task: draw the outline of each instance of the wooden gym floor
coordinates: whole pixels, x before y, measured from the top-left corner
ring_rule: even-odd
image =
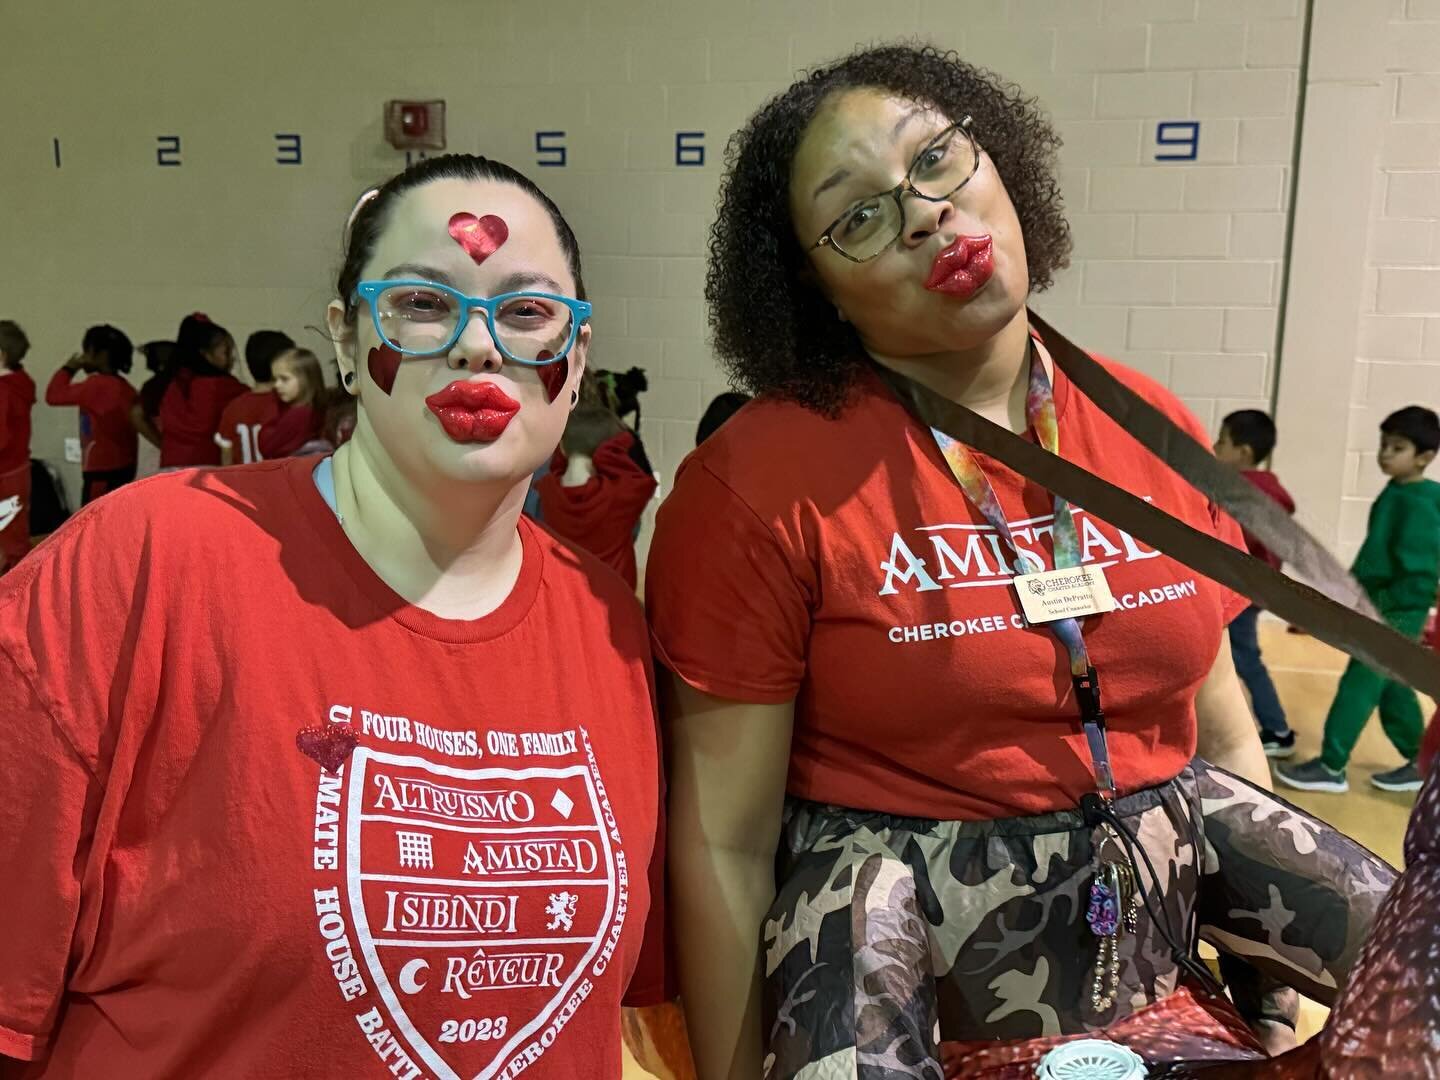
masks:
[[[1302,792],[1279,788],[1284,797],[1355,838],[1393,864],[1400,866],[1403,833],[1414,795],[1382,792],[1369,785],[1369,774],[1399,765],[1401,760],[1380,729],[1377,717],[1368,725],[1356,750],[1349,769],[1350,793],[1343,795]],[[1268,618],[1260,623],[1262,650],[1297,738],[1296,760],[1304,760],[1318,753],[1324,719],[1345,661],[1344,655],[1309,637],[1287,633],[1282,625]],[[1300,1034],[1305,1039],[1324,1023],[1325,1009],[1306,1001],[1302,1012]],[[626,1056],[625,1080],[645,1080],[651,1076]],[[1429,717],[1433,703],[1422,697],[1425,716]]]

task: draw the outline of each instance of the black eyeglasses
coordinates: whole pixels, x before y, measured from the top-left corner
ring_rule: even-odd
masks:
[[[938,134],[915,158],[902,181],[890,190],[856,201],[828,227],[810,249],[828,246],[850,261],[862,263],[879,256],[903,233],[905,220],[903,199],[906,193],[927,201],[936,202],[946,200],[966,185],[978,171],[979,150],[970,127],[972,120],[967,116]]]

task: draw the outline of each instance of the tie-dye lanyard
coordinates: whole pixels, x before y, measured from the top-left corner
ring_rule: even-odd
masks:
[[[1048,624],[1066,649],[1098,794],[1108,803],[1113,802],[1115,793],[1096,669],[1090,663],[1079,619],[1065,618]],[[969,449],[943,432],[930,429],[960,488],[1014,553],[1013,571],[1018,575],[1032,573],[1036,569],[1025,564],[990,481]],[[1030,376],[1026,404],[1027,419],[1043,448],[1053,454],[1059,455],[1058,427],[1051,381],[1031,341]],[[1067,569],[1080,565],[1080,545],[1069,503],[1058,495],[1054,497],[1054,568]]]

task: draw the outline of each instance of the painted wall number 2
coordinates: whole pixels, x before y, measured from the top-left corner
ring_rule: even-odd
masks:
[[[1153,159],[1157,161],[1197,161],[1201,125],[1199,121],[1161,121],[1156,126],[1155,141],[1158,148],[1163,148],[1168,152],[1156,152]]]

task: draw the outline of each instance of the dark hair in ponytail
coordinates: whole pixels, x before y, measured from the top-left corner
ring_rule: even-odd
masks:
[[[111,372],[121,374],[129,372],[133,364],[134,347],[131,341],[123,332],[107,323],[89,328],[82,340],[82,348],[105,356]]]
[[[536,199],[547,212],[555,228],[576,285],[576,299],[586,299],[578,242],[573,231],[558,207],[532,180],[505,163],[475,155],[451,154],[419,161],[380,186],[365,193],[353,210],[344,241],[344,263],[337,280],[337,295],[346,306],[348,316],[353,319],[355,313],[354,290],[386,224],[390,208],[403,193],[433,181],[443,179],[488,180],[511,184]]]
[[[188,369],[197,375],[215,375],[220,374],[205,357],[215,346],[230,336],[229,332],[202,313],[195,313],[184,318],[181,323],[177,334],[174,361],[176,369]]]

